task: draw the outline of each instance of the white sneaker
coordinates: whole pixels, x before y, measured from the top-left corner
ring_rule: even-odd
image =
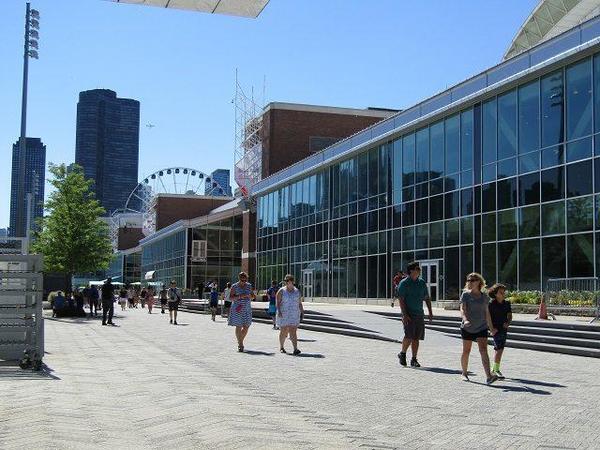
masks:
[[[492,371],[492,374],[496,376],[499,380],[501,380],[505,379],[504,375],[499,371],[501,370],[496,370],[498,371]]]
[[[469,382],[470,380],[468,376],[469,375],[462,374],[461,376],[461,380],[465,382]]]

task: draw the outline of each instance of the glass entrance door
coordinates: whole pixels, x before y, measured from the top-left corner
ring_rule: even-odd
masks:
[[[302,273],[302,292],[305,300],[311,301],[314,295],[313,291],[314,273],[313,269],[305,269]]]
[[[422,270],[421,276],[426,283],[430,294],[431,301],[435,302],[439,300],[439,261],[435,260],[436,261],[423,261],[419,262]]]

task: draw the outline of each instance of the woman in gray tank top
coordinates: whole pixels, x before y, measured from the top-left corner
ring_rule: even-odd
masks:
[[[462,318],[461,329],[463,348],[461,359],[462,375],[463,381],[470,381],[468,377],[468,365],[471,348],[474,341],[476,341],[479,349],[483,366],[487,377],[486,382],[490,384],[497,380],[497,377],[491,373],[487,347],[488,343],[488,328],[493,336],[498,331],[493,328],[489,311],[490,298],[483,290],[486,282],[479,273],[472,273],[467,276],[466,284],[460,299],[460,310]]]

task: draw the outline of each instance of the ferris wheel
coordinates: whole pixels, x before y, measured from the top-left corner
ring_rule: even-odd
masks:
[[[128,197],[125,207],[124,212],[141,214],[143,223],[142,230],[145,236],[152,234],[156,229],[156,216],[154,208],[157,196],[161,194],[168,194],[227,196],[228,191],[209,175],[199,170],[181,167],[170,167],[155,172],[142,179]]]

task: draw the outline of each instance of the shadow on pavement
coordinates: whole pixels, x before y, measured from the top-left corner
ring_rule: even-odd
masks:
[[[8,361],[2,361],[0,364],[0,379],[21,380],[60,380],[60,378],[52,373],[54,371],[45,364],[42,365],[42,369],[39,371],[34,371],[30,369],[22,369],[18,366],[18,362]]]
[[[432,367],[421,367],[419,370],[431,372],[436,373],[452,375],[460,375],[462,374],[462,370],[444,368]],[[473,373],[469,371],[467,375],[473,375]]]
[[[317,353],[301,353],[298,355],[294,355],[296,356],[294,357],[305,358],[313,358],[320,359],[325,358],[325,355]],[[294,356],[293,354],[289,354],[292,356]]]
[[[254,350],[244,350],[243,354],[244,353],[249,355],[258,356],[273,356],[276,354],[273,352],[269,352]]]
[[[527,385],[539,386],[548,387],[552,387],[563,388],[567,387],[567,386],[556,383],[552,383],[540,381],[523,379],[517,378],[507,378],[503,381],[508,382],[512,382],[519,383]]]
[[[504,385],[502,381],[498,381],[493,384],[489,385],[483,382],[470,381],[471,384],[475,384],[488,387],[495,389],[499,389],[505,392],[520,392],[546,396],[552,394],[551,392],[539,389],[534,389],[527,386],[514,386],[505,384]]]
[[[299,342],[317,342],[317,340],[315,339],[303,339],[299,338],[298,341]]]

